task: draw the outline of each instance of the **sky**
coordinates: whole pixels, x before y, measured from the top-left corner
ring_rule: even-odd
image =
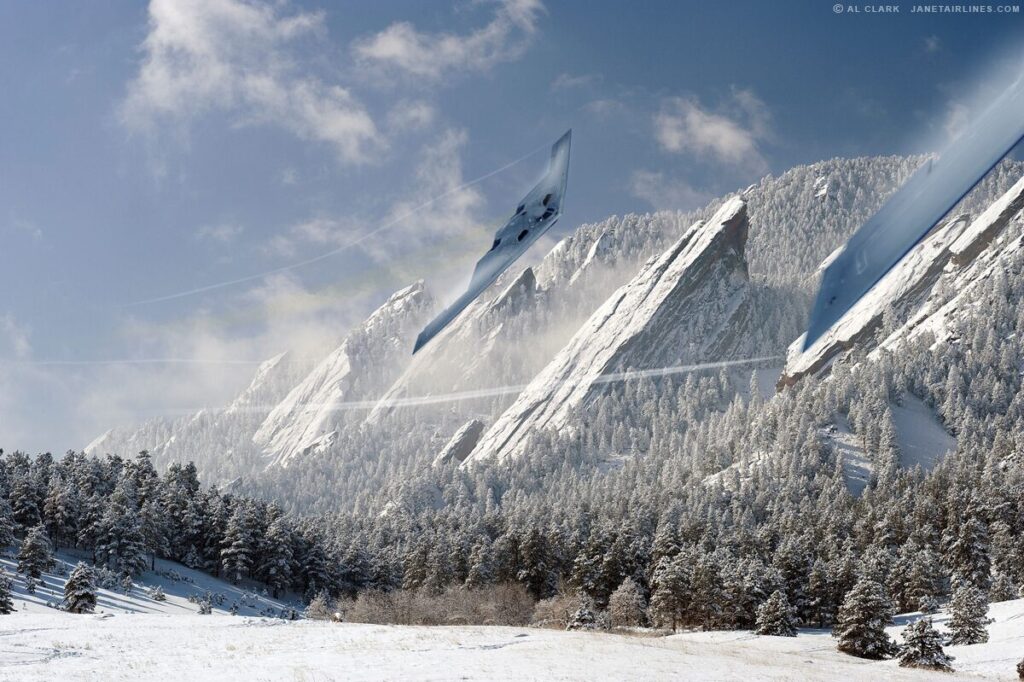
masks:
[[[690,208],[796,165],[833,157],[930,152],[967,120],[983,73],[1024,42],[1024,17],[1019,11],[982,13],[918,12],[904,3],[897,14],[823,1],[765,2],[478,0],[321,2],[292,0],[0,2],[0,429],[0,447],[37,452],[81,448],[107,428],[225,403],[248,382],[258,362],[286,349],[302,362],[315,360],[393,291],[421,278],[441,301],[453,299],[496,229],[543,170],[549,146],[568,128],[574,129],[567,208],[558,227],[527,256],[534,259],[580,223],[629,212]]]

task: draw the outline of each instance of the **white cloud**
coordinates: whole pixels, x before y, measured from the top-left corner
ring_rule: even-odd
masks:
[[[35,222],[16,216],[11,216],[9,220],[9,225],[11,230],[16,233],[25,234],[31,237],[33,240],[38,241],[43,238],[43,231]]]
[[[388,123],[390,128],[397,131],[408,131],[421,130],[433,124],[437,114],[436,109],[430,104],[421,100],[403,100],[394,106],[388,114]]]
[[[655,209],[673,209],[690,210],[701,206],[707,203],[711,197],[709,193],[696,189],[686,182],[679,179],[670,179],[664,173],[645,170],[636,170],[631,177],[630,188],[633,195],[647,202]]]
[[[550,89],[553,91],[565,90],[585,87],[594,84],[600,80],[600,76],[596,74],[573,75],[568,73],[563,72],[556,77],[550,84]]]
[[[218,242],[224,244],[230,243],[243,233],[244,229],[243,226],[231,223],[220,223],[222,224],[206,225],[201,227],[196,231],[195,235],[197,239]]]
[[[28,358],[31,353],[32,347],[30,341],[30,329],[26,326],[19,323],[11,313],[0,315],[0,358],[20,360]]]
[[[538,16],[545,10],[540,0],[498,0],[495,14],[491,21],[482,27],[466,34],[420,32],[412,23],[400,22],[394,23],[375,35],[356,41],[352,49],[358,60],[366,65],[376,65],[414,77],[436,80],[450,72],[465,71],[485,71],[499,63],[515,60],[524,52],[536,27]]]
[[[372,221],[358,220],[319,214],[289,227],[285,232],[270,239],[263,249],[268,252],[283,255],[295,255],[303,245],[331,246],[337,247],[359,241],[358,247],[371,255],[382,265],[390,267],[401,254],[407,254],[442,239],[471,233],[480,229],[475,215],[483,205],[483,197],[475,187],[461,187],[464,183],[460,154],[468,139],[465,131],[447,130],[422,149],[415,173],[414,187],[400,199],[393,202]]]
[[[960,101],[954,100],[949,102],[944,123],[943,124],[943,129],[949,139],[955,138],[960,134],[970,121],[970,108]]]
[[[187,124],[191,119],[213,111],[226,112],[240,125],[257,124],[277,126],[302,139],[331,144],[342,161],[357,163],[369,160],[371,151],[385,144],[371,116],[348,90],[309,74],[309,66],[297,58],[300,39],[313,38],[324,31],[322,12],[281,13],[282,3],[244,2],[240,0],[152,0],[149,7],[149,32],[142,45],[143,61],[119,109],[121,121],[131,131],[152,133],[164,122]]]
[[[729,102],[721,110],[713,111],[703,106],[696,96],[669,98],[662,102],[661,110],[654,117],[655,137],[663,149],[673,153],[690,153],[730,165],[747,167],[760,172],[767,167],[758,145],[770,136],[770,116],[766,106],[752,91],[734,88]]]

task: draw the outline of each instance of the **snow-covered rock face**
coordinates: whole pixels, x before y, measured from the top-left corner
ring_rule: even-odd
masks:
[[[433,465],[440,466],[453,461],[460,463],[466,459],[475,447],[484,430],[485,424],[477,419],[472,419],[460,428],[452,437],[443,449],[434,460]]]
[[[1024,206],[1024,178],[971,222],[966,214],[954,217],[939,226],[901,261],[831,329],[805,352],[801,352],[802,337],[796,340],[790,348],[786,367],[779,381],[779,387],[796,383],[801,377],[827,369],[835,358],[853,347],[872,349],[889,309],[894,327],[883,329],[887,339],[882,344],[892,348],[902,339],[915,336],[927,330],[941,336],[949,320],[961,314],[955,303],[997,261],[1021,248],[1019,240],[1004,241],[996,239]],[[947,304],[942,291],[962,292]]]
[[[748,228],[746,203],[738,197],[727,201],[709,221],[696,223],[664,253],[650,260],[633,280],[619,289],[590,317],[568,344],[529,385],[484,436],[467,461],[499,459],[523,453],[529,435],[541,429],[555,429],[567,426],[574,411],[602,388],[601,376],[634,370],[651,369],[677,363],[729,357],[737,335],[744,334],[750,296],[744,252]]]
[[[337,440],[337,431],[350,420],[343,404],[356,400],[371,400],[388,386],[401,371],[410,356],[412,339],[432,311],[433,301],[424,288],[421,281],[395,293],[361,325],[349,334],[338,348],[329,355],[270,412],[253,436],[253,442],[260,447],[273,464],[287,465],[292,458],[303,453],[324,450]]]

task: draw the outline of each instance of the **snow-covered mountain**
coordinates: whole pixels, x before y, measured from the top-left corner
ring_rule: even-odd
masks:
[[[84,448],[87,454],[115,453],[130,456],[147,449],[156,462],[193,461],[212,478],[231,480],[243,472],[251,471],[258,464],[258,455],[251,443],[251,436],[268,414],[309,369],[304,363],[294,362],[286,351],[260,364],[248,386],[224,409],[203,409],[179,419],[153,419],[134,429],[111,429]]]
[[[731,358],[749,323],[750,296],[744,251],[749,227],[746,204],[740,197],[728,200],[708,222],[696,222],[671,248],[645,265],[634,279],[614,293],[588,320],[567,345],[527,387],[484,436],[468,460],[472,462],[521,454],[531,433],[537,429],[566,429],[575,409],[602,387],[602,377],[631,371],[665,367],[681,363]]]
[[[586,438],[609,439],[604,452],[625,458],[652,448],[680,448],[685,427],[676,422],[658,433],[676,433],[676,441],[652,439],[633,415],[683,409],[685,425],[700,426],[705,414],[723,409],[744,390],[750,370],[782,366],[781,358],[803,329],[821,264],[923,160],[920,156],[827,160],[764,179],[737,195],[714,200],[700,211],[618,216],[576,228],[532,267],[512,268],[414,358],[410,356],[411,340],[433,310],[434,302],[420,283],[399,291],[346,336],[338,348],[310,369],[280,355],[262,366],[250,386],[226,408],[205,410],[181,419],[156,419],[134,429],[114,429],[90,445],[89,451],[129,453],[148,448],[159,466],[175,460],[194,460],[202,474],[212,480],[243,478],[253,491],[284,497],[301,488],[295,508],[336,504],[380,506],[395,499],[434,498],[437,489],[427,473],[468,459],[477,463],[525,451],[534,436],[575,433],[588,417],[588,404],[603,395],[604,374],[777,355],[780,361],[730,370],[732,378],[712,389],[684,376],[662,382],[676,392],[668,405],[658,393],[631,396],[629,405],[614,404],[605,414],[631,410],[613,448],[608,434],[589,433]],[[958,327],[953,323],[973,313],[968,298],[957,299],[1004,265],[1020,248],[1020,239],[1008,228],[1024,200],[1023,163],[1004,162],[846,318],[806,354],[790,353],[780,384],[789,385],[826,370],[849,349],[873,351],[882,337],[887,349],[909,336]]]
[[[253,442],[270,458],[272,464],[286,465],[295,456],[328,448],[338,439],[340,429],[353,421],[346,405],[356,401],[374,400],[394,380],[409,359],[412,339],[433,311],[433,300],[420,281],[395,293],[363,323],[349,334],[338,348],[331,353],[272,409],[252,437]],[[364,414],[361,410],[354,413],[360,417]]]
[[[938,226],[920,243],[837,323],[805,352],[801,352],[802,336],[793,343],[779,385],[791,385],[804,376],[824,370],[836,356],[851,349],[869,350],[877,346],[880,335],[886,347],[893,348],[904,338],[914,338],[927,330],[938,340],[949,333],[949,321],[970,314],[964,307],[965,298],[977,283],[989,277],[992,271],[1021,250],[1021,238],[1001,238],[1008,225],[1024,207],[1024,179],[1021,179],[973,220],[966,214],[956,214]]]

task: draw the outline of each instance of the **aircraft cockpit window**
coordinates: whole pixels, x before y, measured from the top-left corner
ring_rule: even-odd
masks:
[[[553,197],[553,194],[550,193],[546,195],[545,196],[542,201],[542,205],[547,206],[550,201]]]
[[[491,248],[492,251],[496,249],[500,244],[502,239],[498,238],[494,240],[494,241]]]

